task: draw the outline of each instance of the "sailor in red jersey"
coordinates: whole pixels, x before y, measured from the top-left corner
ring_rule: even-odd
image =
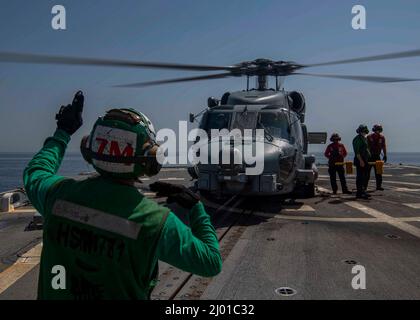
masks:
[[[341,183],[343,194],[351,194],[347,187],[344,169],[344,165],[336,165],[337,162],[344,162],[344,159],[347,155],[347,151],[344,144],[340,143],[341,139],[338,133],[332,133],[330,140],[332,143],[328,145],[325,151],[324,155],[328,158],[328,162],[329,168],[328,170],[330,177],[331,186],[334,194],[336,194],[338,189],[336,177],[337,172]]]
[[[381,160],[381,155],[383,152],[383,162],[387,162],[386,139],[382,133],[383,129],[382,125],[378,124],[375,124],[372,129],[373,133],[367,136],[368,144],[371,156],[369,160],[371,162],[378,161],[376,160]],[[377,173],[376,166],[373,166],[375,169],[376,186],[376,190],[384,190],[382,187],[382,175]],[[372,167],[372,166],[369,166],[369,173],[367,183],[368,184]]]

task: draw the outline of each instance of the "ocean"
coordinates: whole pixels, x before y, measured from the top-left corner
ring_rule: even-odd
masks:
[[[14,189],[23,186],[22,178],[23,170],[34,154],[35,153],[0,153],[0,192]],[[58,174],[65,176],[74,176],[79,174],[94,171],[93,167],[87,164],[79,153],[67,153],[64,158]],[[416,165],[420,165],[420,153],[388,153],[388,162],[393,164]],[[326,160],[322,153],[315,153],[317,164],[326,164]],[[352,159],[353,155],[349,155],[347,159]]]
[[[23,178],[22,180],[23,171],[30,160],[31,160],[35,153],[0,153],[0,192],[1,192],[17,188],[23,186]],[[87,164],[79,153],[67,153],[64,158],[61,166],[58,172],[58,174],[65,176],[73,176],[83,172],[89,172],[95,170],[91,166]]]

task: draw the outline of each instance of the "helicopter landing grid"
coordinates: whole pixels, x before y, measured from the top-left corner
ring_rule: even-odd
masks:
[[[372,199],[357,201],[354,195],[332,195],[326,168],[321,166],[315,198],[280,201],[273,197],[255,198],[236,196],[222,200],[214,199],[203,199],[217,231],[224,263],[222,272],[214,278],[204,278],[184,272],[163,263],[159,265],[160,281],[152,293],[151,299],[278,299],[420,299],[420,250],[420,167],[388,165],[385,170],[384,181],[385,191],[371,191]],[[42,247],[42,230],[28,230],[27,226],[33,220],[34,210],[30,207],[17,209],[14,213],[0,213],[0,299],[36,299],[36,293],[40,251]],[[165,199],[156,197],[148,188],[149,184],[157,180],[193,185],[185,168],[165,168],[159,176],[144,180],[140,188],[148,196],[163,204]],[[351,272],[355,266],[361,266],[365,269],[366,289],[353,289],[352,280],[356,275]],[[186,212],[175,206],[174,210],[184,220]],[[354,176],[349,175],[348,180],[350,188],[355,189]]]

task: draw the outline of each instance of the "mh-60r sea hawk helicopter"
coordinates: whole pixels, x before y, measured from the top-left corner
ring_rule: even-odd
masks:
[[[412,57],[420,56],[420,50],[409,51],[305,65],[287,61],[274,61],[266,59],[258,59],[229,66],[216,66],[116,60],[0,52],[0,62],[82,65],[117,67],[150,68],[196,71],[223,71],[223,73],[210,74],[198,76],[120,85],[116,87],[141,87],[171,83],[245,76],[247,80],[247,90],[223,94],[220,101],[213,98],[208,98],[208,108],[196,115],[190,115],[191,122],[201,115],[200,128],[207,131],[213,129],[264,129],[264,152],[261,156],[264,160],[264,168],[262,174],[254,176],[244,174],[246,164],[197,164],[188,171],[197,181],[197,185],[200,190],[220,194],[231,194],[280,195],[289,194],[297,190],[303,190],[306,196],[314,196],[314,184],[317,178],[317,171],[314,157],[308,154],[308,143],[326,143],[326,133],[308,133],[304,122],[306,106],[303,94],[296,91],[288,92],[280,88],[279,78],[292,75],[300,75],[372,82],[396,82],[419,81],[420,79],[351,75],[316,74],[297,72],[303,68]],[[249,81],[252,76],[257,78],[256,88],[249,89]],[[269,76],[276,78],[275,88],[269,88],[268,81]],[[235,144],[230,148],[235,154]]]
[[[220,101],[212,97],[208,98],[208,107],[202,114],[199,127],[207,132],[210,139],[207,143],[209,150],[212,143],[219,142],[220,136],[211,137],[211,130],[226,130],[231,133],[233,130],[256,129],[264,130],[262,154],[256,154],[255,167],[259,161],[263,163],[262,173],[258,175],[250,175],[246,173],[246,169],[249,165],[243,161],[239,164],[232,161],[237,153],[241,158],[243,149],[238,147],[233,137],[220,143],[219,148],[220,155],[230,147],[230,163],[223,165],[221,155],[217,164],[209,162],[204,164],[200,163],[188,169],[190,174],[197,182],[198,190],[220,195],[222,194],[263,195],[289,194],[298,190],[306,196],[311,197],[315,192],[315,183],[318,173],[315,163],[315,157],[308,155],[308,143],[326,143],[326,133],[308,133],[304,122],[306,106],[303,94],[295,91],[289,92],[280,89],[278,75],[276,79],[276,87],[269,89],[268,84],[268,76],[271,60],[259,59],[248,64],[248,68],[259,66],[258,74],[247,74],[247,89],[242,91],[225,93]],[[254,89],[249,89],[249,79],[250,75],[255,75],[257,84]],[[252,142],[247,142],[244,138],[241,144],[250,143],[255,144],[251,147],[256,153],[257,138],[253,137]],[[197,117],[190,113],[190,123]]]

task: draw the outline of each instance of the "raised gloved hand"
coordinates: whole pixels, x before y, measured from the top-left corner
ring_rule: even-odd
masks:
[[[386,164],[387,160],[387,155],[384,155],[383,158],[383,160]]]
[[[82,118],[82,114],[84,102],[84,97],[82,91],[78,91],[75,95],[73,101],[71,105],[70,104],[66,106],[61,106],[60,110],[56,116],[57,124],[57,128],[62,130],[66,132],[71,135],[75,132],[82,126],[83,122]]]
[[[196,203],[200,201],[199,195],[193,192],[185,186],[172,184],[164,182],[155,182],[150,185],[150,190],[157,193],[157,196],[167,197],[167,203],[175,202],[184,208],[191,209]]]

